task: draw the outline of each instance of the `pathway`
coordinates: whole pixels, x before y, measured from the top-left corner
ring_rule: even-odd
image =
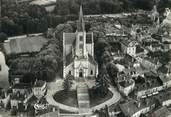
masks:
[[[77,97],[78,103],[79,113],[91,113],[90,108],[90,101],[89,97],[88,86],[84,83],[80,83],[82,84],[77,85]]]

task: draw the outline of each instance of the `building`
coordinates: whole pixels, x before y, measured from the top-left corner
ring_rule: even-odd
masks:
[[[171,87],[171,74],[169,73],[165,74],[160,74],[160,76],[159,77],[162,82],[163,88],[165,88],[166,89]]]
[[[11,105],[11,109],[12,108],[20,109],[19,108],[21,105],[23,106],[26,106],[27,101],[33,96],[32,89],[31,91],[31,86],[28,84],[22,83],[18,83],[20,84],[14,84],[14,86],[12,88],[12,92],[10,100]]]
[[[14,108],[19,109],[19,105],[23,105],[24,100],[28,97],[27,96],[26,94],[22,94],[19,92],[15,93],[14,92],[11,96],[10,102],[11,108]]]
[[[119,90],[123,95],[128,96],[129,94],[130,93],[134,90],[135,84],[134,80],[130,79],[131,80],[126,80],[118,83],[117,85]]]
[[[31,89],[31,85],[24,83],[17,83],[19,84],[14,84],[12,87],[12,93],[16,93],[19,92],[20,94],[31,93],[32,92]]]
[[[150,16],[152,21],[155,22],[159,19],[159,14],[157,10],[157,6],[155,5],[154,4],[152,11],[151,12],[151,16]]]
[[[80,8],[79,20],[77,23],[77,31],[74,33],[63,33],[63,61],[64,59],[63,66],[63,78],[66,78],[67,75],[72,75],[76,78],[95,77],[97,76],[98,72],[98,67],[97,63],[94,59],[94,46],[93,33],[86,33],[85,29],[85,25],[83,17],[82,5]]]
[[[171,92],[167,91],[168,92],[162,91],[157,95],[155,97],[158,101],[158,103],[162,106],[170,106],[171,104]]]
[[[168,8],[166,8],[164,16],[165,14],[166,17],[163,21],[161,25],[162,27],[167,26],[168,28],[166,32],[166,36],[167,35],[171,36],[171,10]]]
[[[169,109],[168,108],[164,106],[165,107],[161,107],[152,113],[150,117],[171,117],[171,113]]]
[[[128,38],[128,39],[121,40],[121,48],[123,52],[123,53],[127,54],[131,56],[136,56],[136,46],[139,44],[137,42]]]
[[[148,100],[144,100],[136,101],[132,100],[124,103],[122,104],[120,104],[120,106],[121,110],[125,117],[138,117],[142,114],[146,114],[147,113],[153,109],[154,109],[156,105],[155,104],[154,100],[152,99]]]
[[[149,97],[153,95],[155,95],[159,93],[159,91],[163,90],[163,86],[161,81],[158,77],[153,75],[150,73],[147,75],[147,73],[146,73],[144,78],[140,77],[136,79],[134,79],[135,81],[135,90],[137,98],[144,98]]]
[[[136,57],[136,60],[141,63],[141,65],[145,68],[149,70],[153,70],[152,71],[156,70],[161,66],[163,65],[159,62],[159,60],[158,59],[146,57]]]
[[[36,81],[35,82],[35,83],[33,87],[33,92],[34,96],[36,96],[39,100],[41,98],[46,94],[47,90],[47,85],[46,81],[38,80]]]

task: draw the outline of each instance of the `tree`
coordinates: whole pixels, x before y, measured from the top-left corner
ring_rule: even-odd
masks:
[[[6,39],[7,41],[7,35],[5,33],[1,32],[0,35],[0,41],[1,43],[5,41]]]
[[[101,97],[105,97],[106,96],[108,92],[108,88],[109,86],[107,80],[108,80],[108,76],[105,65],[103,64],[98,75],[98,78],[96,79],[97,85],[96,83],[97,89]]]
[[[109,77],[111,82],[114,84],[115,84],[115,78],[117,77],[118,69],[114,64],[115,63],[112,63],[108,64],[106,68],[108,73],[110,77]]]
[[[72,76],[70,75],[69,74],[66,78],[66,80],[65,78],[63,84],[63,88],[66,94],[67,92],[68,94],[68,92],[72,86],[72,82],[73,84],[72,80]]]
[[[32,73],[27,73],[23,76],[22,81],[24,83],[29,83],[33,84],[34,83],[36,79],[34,74]]]

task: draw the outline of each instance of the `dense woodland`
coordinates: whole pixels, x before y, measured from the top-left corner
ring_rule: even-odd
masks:
[[[2,21],[1,32],[3,32],[3,36],[1,33],[0,36],[2,35],[2,41],[4,38],[4,33],[8,36],[12,36],[31,33],[35,33],[44,32],[46,31],[48,27],[56,27],[58,24],[63,23],[69,20],[76,20],[78,16],[79,7],[80,3],[80,0],[58,0],[56,4],[56,7],[53,13],[47,13],[44,7],[43,6],[29,5],[29,3],[24,3],[20,4],[10,3],[3,1],[2,4]],[[153,6],[156,2],[154,2],[158,0],[104,0],[82,0],[84,14],[104,14],[115,13],[126,12],[130,12],[134,11],[138,9],[151,10]],[[163,12],[165,7],[171,7],[170,4],[171,4],[171,0],[160,0],[157,4],[159,5],[157,5],[159,12]]]

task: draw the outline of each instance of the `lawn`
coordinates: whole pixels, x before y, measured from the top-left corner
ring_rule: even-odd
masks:
[[[56,101],[63,104],[74,107],[78,107],[77,98],[77,96],[76,91],[69,91],[67,95],[63,90],[58,92],[52,97],[56,100],[54,101]],[[113,95],[112,92],[109,91],[107,95],[104,97],[100,97],[96,95],[98,94],[94,94],[90,96],[90,106],[92,107],[102,103],[110,99],[110,97],[111,99]],[[89,91],[91,91],[90,89]]]
[[[78,107],[77,99],[77,95],[76,91],[69,91],[67,94],[62,90],[58,92],[52,97],[56,100],[54,101],[56,101],[63,104],[74,107]]]
[[[90,106],[92,107],[100,104],[110,99],[110,97],[111,99],[113,95],[112,92],[109,91],[107,95],[104,97],[100,97],[95,94],[91,95],[90,98]],[[91,91],[91,90],[90,89],[90,91]]]

